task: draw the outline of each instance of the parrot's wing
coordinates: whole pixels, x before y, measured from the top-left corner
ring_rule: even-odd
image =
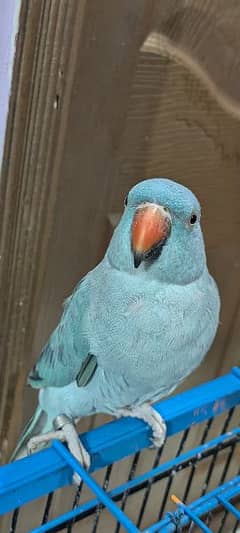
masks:
[[[79,283],[71,296],[66,300],[62,317],[57,327],[52,334],[48,342],[43,349],[37,362],[30,373],[28,378],[28,382],[33,388],[58,387],[62,387],[76,380],[78,386],[84,386],[90,381],[96,370],[97,366],[97,360],[95,356],[89,352],[89,345],[87,331],[89,293],[88,288],[87,276]]]

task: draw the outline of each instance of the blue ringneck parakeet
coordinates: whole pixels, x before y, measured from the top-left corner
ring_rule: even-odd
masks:
[[[169,179],[155,178],[140,182],[129,191],[121,220],[113,235],[103,260],[81,280],[65,303],[61,320],[44,348],[28,379],[32,387],[39,389],[39,405],[35,414],[25,429],[17,447],[14,458],[22,457],[30,449],[37,448],[54,436],[67,441],[72,452],[85,464],[89,463],[87,454],[78,441],[73,422],[83,416],[95,413],[109,413],[115,416],[137,416],[149,423],[153,431],[153,442],[159,447],[165,438],[165,423],[150,404],[167,395],[200,364],[211,345],[218,326],[220,302],[217,287],[207,268],[204,244],[200,223],[200,205],[193,193],[185,187]]]

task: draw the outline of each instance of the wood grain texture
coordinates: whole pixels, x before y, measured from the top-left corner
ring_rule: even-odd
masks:
[[[36,318],[36,304],[42,277],[58,179],[57,160],[53,161],[53,154],[61,145],[61,127],[64,123],[65,106],[67,102],[71,76],[68,80],[68,89],[64,91],[65,79],[62,73],[69,62],[72,39],[78,40],[78,34],[74,30],[74,20],[81,9],[72,1],[71,6],[64,0],[54,2],[23,2],[15,72],[1,185],[1,233],[0,244],[1,267],[0,288],[2,296],[0,312],[1,316],[1,405],[0,416],[2,456],[12,444],[19,432],[21,418],[17,406],[21,405],[23,391],[29,354]],[[65,104],[60,108],[61,94],[65,94]],[[56,97],[59,104],[56,108]]]

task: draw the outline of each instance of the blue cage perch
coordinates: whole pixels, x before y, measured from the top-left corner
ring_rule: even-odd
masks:
[[[167,441],[161,450],[146,450],[150,445],[151,432],[146,424],[136,419],[122,419],[108,423],[80,436],[91,457],[91,470],[87,473],[61,443],[53,442],[51,447],[19,461],[0,468],[0,513],[7,516],[8,523],[6,532],[33,533],[64,531],[68,533],[80,531],[117,533],[121,531],[153,533],[158,532],[165,533],[187,531],[199,531],[219,533],[237,532],[240,519],[240,429],[239,425],[240,399],[240,368],[233,368],[230,373],[156,404],[156,408],[167,422]],[[71,490],[71,507],[60,513],[54,512],[54,501],[59,490]],[[73,470],[79,473],[83,482],[79,488],[70,487]],[[128,474],[122,483],[114,485],[114,469]],[[175,449],[174,456],[166,457],[166,451]],[[178,492],[171,500],[175,485]],[[36,523],[32,527],[32,519],[36,517]],[[27,518],[31,516],[31,526]],[[35,511],[31,512],[33,503]]]

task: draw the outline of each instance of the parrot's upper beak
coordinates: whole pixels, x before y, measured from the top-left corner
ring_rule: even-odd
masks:
[[[144,259],[156,259],[160,255],[162,248],[170,234],[171,228],[171,217],[169,211],[165,208],[159,205],[152,203],[142,203],[136,210],[132,224],[132,249],[134,257],[134,265],[136,269]]]

